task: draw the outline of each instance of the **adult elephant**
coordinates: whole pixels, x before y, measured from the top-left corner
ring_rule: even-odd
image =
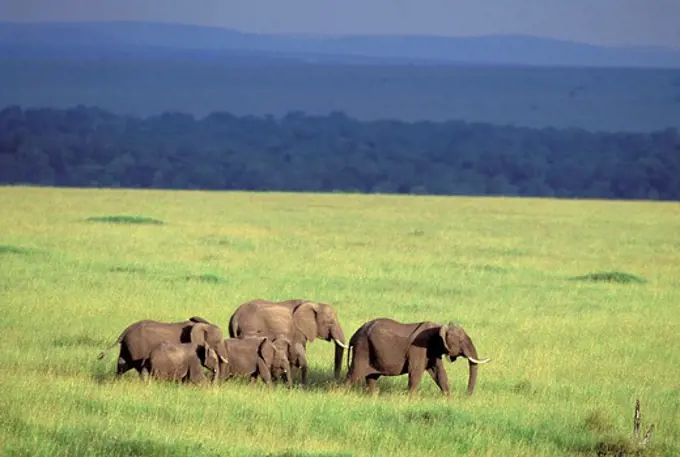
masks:
[[[273,339],[282,335],[294,345],[300,343],[305,350],[307,342],[311,342],[318,338],[334,342],[335,346],[334,372],[336,379],[340,378],[344,349],[348,347],[345,342],[345,337],[335,309],[330,304],[299,299],[291,299],[278,302],[264,299],[255,299],[240,305],[232,315],[229,322],[229,335],[233,338],[241,338],[247,336],[267,336]],[[307,382],[307,369],[305,365],[301,367],[303,385]]]
[[[459,356],[465,357],[469,363],[468,394],[473,394],[476,382],[478,364],[488,363],[489,359],[479,359],[476,349],[471,339],[462,327],[452,323],[442,325],[431,322],[403,323],[387,318],[379,318],[363,324],[354,334],[349,341],[347,382],[352,383],[365,378],[370,393],[374,393],[377,380],[380,376],[395,376],[408,374],[408,390],[414,394],[426,370],[444,394],[449,395],[448,379],[443,363],[442,356],[447,356],[452,363]]]
[[[97,358],[102,359],[111,348],[120,343],[120,351],[117,363],[116,375],[119,376],[134,368],[142,376],[143,363],[149,356],[152,350],[162,342],[177,343],[191,343],[202,345],[215,351],[221,362],[226,363],[226,353],[222,343],[224,339],[222,330],[216,325],[210,323],[204,319],[195,316],[185,321],[169,323],[152,320],[144,320],[136,322],[124,329],[116,341],[102,351]]]

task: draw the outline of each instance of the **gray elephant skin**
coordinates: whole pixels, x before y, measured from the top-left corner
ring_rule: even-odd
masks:
[[[306,351],[300,342],[294,343],[283,337],[277,337],[272,342],[276,348],[286,353],[291,367],[291,371],[287,378],[292,381],[292,374],[294,369],[298,369],[303,373],[307,373],[307,362]]]
[[[473,342],[463,328],[453,323],[443,325],[432,322],[403,323],[387,318],[379,318],[363,324],[354,334],[349,341],[347,383],[353,383],[365,379],[370,393],[375,393],[376,381],[380,376],[396,376],[408,374],[408,389],[411,394],[416,391],[424,373],[426,370],[444,394],[449,395],[448,377],[444,367],[442,357],[447,356],[452,363],[459,356],[465,357],[469,363],[469,373],[467,393],[472,394],[476,384],[478,364],[488,363],[489,359],[480,360]]]
[[[204,319],[195,316],[185,321],[169,323],[152,320],[144,320],[136,322],[124,329],[116,341],[106,348],[98,355],[98,359],[102,359],[111,348],[120,343],[120,351],[117,363],[116,375],[119,376],[133,368],[142,374],[142,363],[156,346],[165,341],[172,343],[193,343],[206,346],[215,350],[219,359],[226,359],[222,342],[224,338],[222,330],[216,325],[210,323]]]
[[[216,382],[219,377],[219,368],[218,357],[215,351],[203,344],[189,343],[173,343],[164,341],[153,348],[146,359],[142,363],[142,377],[149,376],[155,380],[190,382],[197,384],[204,384],[208,380],[203,372],[202,367],[209,368],[213,374],[212,381]]]
[[[338,319],[336,310],[329,304],[299,299],[293,299],[276,302],[264,299],[255,299],[240,305],[232,315],[229,322],[229,335],[233,338],[240,338],[246,336],[267,336],[273,339],[280,335],[295,344],[299,342],[306,351],[306,344],[318,338],[335,343],[335,349],[334,372],[336,379],[340,379],[344,350],[347,347],[343,330]],[[303,385],[307,383],[307,371],[306,366],[301,369]]]
[[[272,378],[284,378],[289,386],[291,385],[290,371],[291,367],[288,357],[288,343],[284,341],[273,341],[267,337],[246,337],[244,338],[228,338],[223,341],[223,346],[226,354],[227,362],[219,364],[220,379],[225,380],[236,376],[243,377],[249,377],[254,384],[259,377],[267,386],[272,387]],[[212,369],[217,359],[208,361],[208,368]]]

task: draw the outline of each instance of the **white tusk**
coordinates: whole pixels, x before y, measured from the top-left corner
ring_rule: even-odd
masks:
[[[478,364],[484,364],[489,362],[491,360],[488,358],[480,360],[475,359],[471,357],[468,357],[468,360],[473,363]]]
[[[224,363],[228,363],[228,360],[222,356],[219,356],[220,360]]]
[[[349,347],[345,344],[344,344],[338,340],[336,339],[334,339],[335,343],[345,349],[346,349]]]

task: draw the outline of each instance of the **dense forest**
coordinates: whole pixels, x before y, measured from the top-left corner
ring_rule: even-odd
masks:
[[[118,115],[93,107],[79,106],[67,109],[9,107],[0,110],[0,183],[65,186],[193,189],[217,189],[434,194],[441,195],[504,195],[673,200],[680,200],[680,136],[675,128],[646,133],[616,132],[590,132],[582,129],[528,128],[459,121],[433,122],[408,122],[393,120],[359,121],[338,111],[322,117],[293,111],[284,116],[238,116],[218,111],[199,119],[189,114],[169,112],[144,118]]]

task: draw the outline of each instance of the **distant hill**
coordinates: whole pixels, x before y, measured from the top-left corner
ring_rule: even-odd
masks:
[[[647,67],[680,68],[680,50],[656,47],[607,47],[529,36],[440,37],[436,36],[336,36],[261,35],[222,28],[175,24],[140,22],[90,22],[50,23],[0,23],[0,58],[64,58],[87,59],[97,58],[190,59],[244,62],[267,62],[273,59],[345,64],[414,63],[425,65],[448,64],[626,67]]]

